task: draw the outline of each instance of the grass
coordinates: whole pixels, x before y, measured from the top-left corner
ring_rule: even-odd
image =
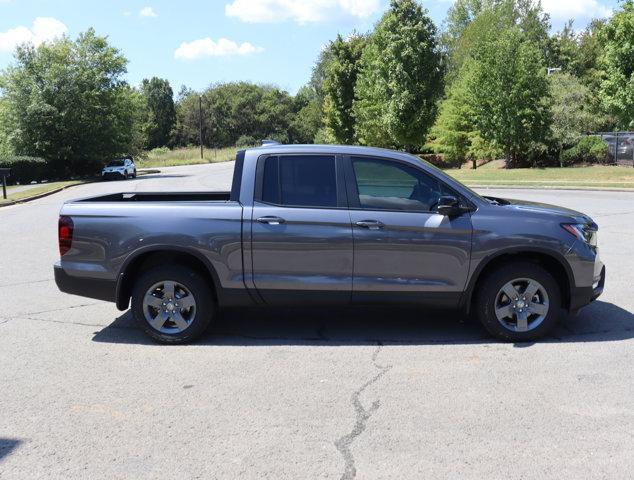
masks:
[[[5,201],[0,192],[0,205],[20,200],[52,191],[66,186],[78,184],[84,182],[81,180],[72,180],[68,181],[63,181],[38,184],[30,188],[23,190],[15,186],[11,186],[7,187],[7,198]]]
[[[451,169],[445,171],[458,180],[471,187],[498,186],[554,188],[559,187],[592,188],[634,188],[634,168],[617,166],[597,166],[562,168],[507,169],[484,166],[475,170],[467,169]]]
[[[166,148],[153,149],[142,156],[134,160],[138,168],[148,168],[187,165],[195,164],[223,162],[234,160],[237,149],[232,147],[217,149],[204,149],[203,158],[200,158],[200,150],[197,146],[170,150]]]

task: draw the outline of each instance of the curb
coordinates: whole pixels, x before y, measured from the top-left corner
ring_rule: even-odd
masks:
[[[58,193],[66,189],[74,187],[80,185],[85,185],[89,183],[94,183],[92,182],[84,182],[80,183],[64,186],[50,191],[41,193],[30,197],[26,197],[18,200],[14,200],[9,202],[3,203],[0,204],[0,208],[18,204],[24,203],[42,198],[53,194]]]
[[[492,190],[496,189],[529,190],[561,190],[584,191],[589,191],[622,192],[634,193],[634,188],[605,187],[601,188],[595,187],[569,186],[559,186],[555,185],[551,186],[527,186],[495,185],[476,185],[464,184],[472,189]]]
[[[72,187],[94,183],[96,183],[100,180],[92,180],[64,186],[53,190],[17,200],[12,201],[4,203],[0,203],[0,208],[19,204],[24,203],[46,197],[47,196],[55,194]],[[156,169],[151,169],[147,170],[140,170],[136,173],[139,175],[143,175],[161,173],[161,171]]]

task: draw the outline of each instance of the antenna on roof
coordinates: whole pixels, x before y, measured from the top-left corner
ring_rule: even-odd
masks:
[[[261,146],[265,147],[263,146],[281,145],[281,143],[277,141],[268,139],[266,139],[261,141]]]

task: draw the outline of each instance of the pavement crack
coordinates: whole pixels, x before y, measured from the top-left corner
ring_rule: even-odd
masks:
[[[354,426],[351,432],[341,437],[334,442],[337,449],[341,454],[345,463],[345,468],[341,478],[343,480],[350,480],[355,478],[357,473],[354,457],[352,453],[352,445],[356,438],[366,430],[368,419],[380,408],[380,400],[375,400],[369,408],[365,408],[361,402],[360,397],[365,390],[380,379],[391,369],[391,365],[384,366],[377,363],[378,356],[383,346],[382,342],[377,342],[377,347],[372,356],[372,362],[374,366],[379,372],[355,390],[351,396],[351,403],[355,411],[356,417]]]
[[[73,325],[91,327],[106,327],[109,325],[97,324],[93,324],[80,322],[66,321],[50,319],[46,319],[30,317],[24,317],[24,319],[34,321],[50,323],[55,323],[69,325]]]
[[[0,288],[28,285],[40,283],[54,282],[54,279],[46,279],[44,280],[37,280],[20,282],[12,283],[0,284]]]
[[[103,303],[104,302],[90,302],[92,303],[88,303],[76,305],[53,309],[41,311],[33,312],[27,312],[27,315],[35,315],[55,312],[67,310],[79,308],[96,305]]]

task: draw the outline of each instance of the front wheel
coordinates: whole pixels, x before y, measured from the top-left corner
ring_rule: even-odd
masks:
[[[476,298],[476,307],[478,316],[482,324],[493,336],[506,341],[518,342],[535,340],[545,335],[557,324],[562,312],[561,291],[556,281],[551,274],[539,265],[526,262],[518,262],[501,267],[488,276],[479,287]]]
[[[158,342],[170,344],[178,344],[190,342],[201,336],[210,324],[214,311],[214,304],[212,291],[204,278],[194,270],[178,266],[168,266],[157,266],[142,274],[135,284],[132,293],[132,313],[140,327],[151,337]]]

